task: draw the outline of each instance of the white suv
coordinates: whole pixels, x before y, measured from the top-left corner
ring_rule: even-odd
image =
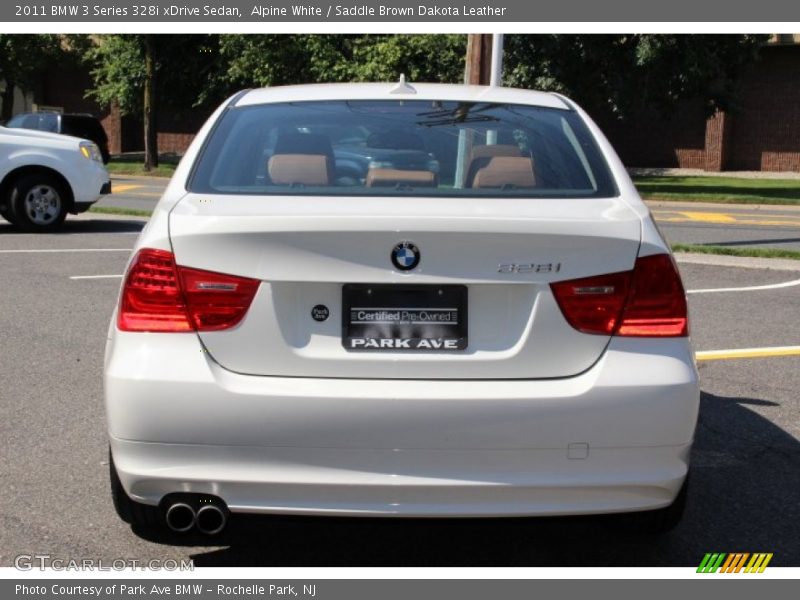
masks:
[[[51,231],[60,227],[69,212],[75,214],[88,210],[102,195],[112,192],[108,173],[103,164],[101,152],[94,142],[68,136],[28,130],[0,127],[0,215],[24,231]]]
[[[565,515],[597,513],[638,513],[639,524],[669,529],[680,517],[699,402],[698,378],[688,333],[686,296],[669,250],[608,141],[580,108],[562,96],[514,89],[440,85],[346,84],[273,88],[242,92],[217,110],[196,137],[136,244],[109,331],[105,365],[105,391],[111,450],[112,491],[119,515],[139,527],[162,522],[175,531],[219,532],[231,513],[411,516]]]

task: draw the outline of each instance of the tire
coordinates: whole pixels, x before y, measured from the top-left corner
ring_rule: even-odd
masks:
[[[678,494],[672,504],[661,509],[631,513],[615,516],[614,527],[623,531],[648,535],[659,535],[668,533],[680,523],[684,514],[688,495],[689,477],[687,476]]]
[[[63,223],[68,213],[70,201],[69,190],[55,177],[46,173],[34,173],[20,177],[12,184],[9,199],[9,214],[11,222],[24,231],[33,232],[45,232],[57,230]]]
[[[7,221],[12,225],[14,225],[15,221],[13,220],[13,216],[10,211],[10,209],[4,209],[0,210],[0,217],[1,217]]]
[[[157,507],[146,505],[132,500],[125,491],[118,476],[110,449],[109,450],[109,469],[111,493],[113,505],[118,516],[125,522],[131,525],[134,530],[145,532],[157,529],[160,525],[159,511]]]

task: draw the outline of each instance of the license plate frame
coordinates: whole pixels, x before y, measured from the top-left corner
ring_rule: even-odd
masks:
[[[382,352],[391,351],[414,352],[454,352],[466,350],[468,343],[468,286],[455,284],[345,284],[342,288],[342,319],[341,342],[346,350],[356,352]]]

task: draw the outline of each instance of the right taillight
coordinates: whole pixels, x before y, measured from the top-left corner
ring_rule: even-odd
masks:
[[[665,253],[638,258],[634,268],[629,297],[616,333],[621,336],[658,337],[680,337],[688,335],[688,324],[686,296],[676,267],[671,257]]]
[[[146,248],[139,251],[130,265],[122,291],[117,322],[119,329],[123,331],[158,332],[215,331],[231,328],[239,323],[247,312],[259,286],[259,280],[185,267],[176,264],[172,253],[164,250]]]
[[[665,254],[637,258],[633,271],[616,273],[554,283],[551,288],[562,313],[571,326],[584,333],[607,335],[650,337],[679,337],[688,335],[687,305],[684,290],[676,268],[670,256]]]

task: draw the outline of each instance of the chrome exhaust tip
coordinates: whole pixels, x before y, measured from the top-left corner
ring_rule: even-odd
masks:
[[[227,512],[215,504],[205,504],[199,508],[196,514],[196,523],[198,530],[207,535],[213,535],[222,531],[225,527],[227,523]]]
[[[168,507],[165,514],[166,525],[173,531],[180,533],[189,531],[195,524],[197,516],[193,508],[188,504],[181,502],[175,502]]]

